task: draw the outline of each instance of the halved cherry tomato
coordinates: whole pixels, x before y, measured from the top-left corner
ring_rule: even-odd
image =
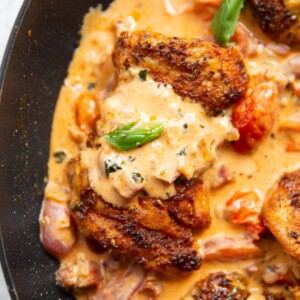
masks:
[[[249,152],[260,144],[270,132],[274,124],[279,106],[278,95],[278,90],[276,84],[271,81],[270,82],[262,83],[255,87],[253,91],[233,107],[232,122],[233,126],[238,129],[240,136],[239,140],[234,143],[233,148],[237,151],[242,153]]]
[[[98,100],[94,94],[87,92],[85,92],[80,95],[77,100],[76,105],[76,121],[78,125],[81,129],[87,133],[89,133],[94,125],[96,120],[100,117]]]
[[[241,225],[246,225],[249,232],[254,234],[257,239],[258,235],[266,230],[259,217],[261,208],[261,202],[257,194],[253,191],[242,192],[238,191],[227,201],[226,205],[225,214],[228,221],[234,224]]]
[[[202,13],[202,19],[205,21],[211,21],[221,3],[221,0],[194,0],[194,11],[199,12],[197,13]],[[209,22],[210,25],[211,22]]]

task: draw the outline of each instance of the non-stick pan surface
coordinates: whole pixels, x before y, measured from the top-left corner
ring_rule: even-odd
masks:
[[[56,100],[74,50],[78,44],[79,38],[79,30],[81,26],[83,17],[90,7],[102,4],[106,7],[110,1],[84,0],[25,0],[10,38],[1,69],[0,76],[0,222],[1,226],[0,255],[2,265],[12,299],[30,300],[35,299],[74,299],[55,285],[54,273],[58,266],[58,262],[44,251],[39,240],[39,230],[38,219],[47,172],[47,162],[52,118]]]

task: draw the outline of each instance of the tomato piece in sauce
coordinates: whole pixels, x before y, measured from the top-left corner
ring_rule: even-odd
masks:
[[[94,125],[96,121],[100,117],[98,100],[97,100],[95,95],[91,93],[87,92],[86,93],[82,93],[78,98],[76,102],[76,121],[81,130],[86,131],[84,132],[89,133]]]
[[[237,152],[244,153],[249,152],[260,144],[267,136],[270,132],[274,124],[277,114],[279,104],[278,97],[278,90],[276,84],[270,81],[271,82],[262,83],[255,87],[252,92],[233,106],[232,125],[238,129],[240,136],[239,140],[234,143],[233,147]]]
[[[266,230],[259,217],[261,208],[261,201],[256,192],[252,191],[243,192],[237,191],[227,202],[225,212],[227,220],[233,224],[240,225],[247,225],[247,230],[251,233],[253,233],[256,237],[260,234]]]

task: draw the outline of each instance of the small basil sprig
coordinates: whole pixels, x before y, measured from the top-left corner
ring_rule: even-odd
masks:
[[[122,125],[113,131],[105,135],[104,137],[106,140],[108,142],[119,150],[127,151],[144,144],[153,140],[160,136],[163,131],[164,127],[163,122],[150,122],[146,123],[133,122]]]
[[[53,154],[53,155],[57,164],[58,162],[59,164],[63,162],[67,156],[65,152],[63,151],[58,151]]]
[[[109,174],[112,173],[113,173],[119,170],[123,170],[121,169],[123,168],[116,163],[111,162],[111,160],[107,159],[109,160],[105,161],[105,172],[107,177],[109,177]]]
[[[223,0],[217,12],[214,17],[211,25],[214,37],[217,42],[223,46],[227,46],[229,39],[233,36],[238,19],[240,15],[241,10],[244,5],[244,0]]]
[[[147,72],[148,72],[146,68],[145,70],[141,70],[139,73],[139,77],[141,80],[142,81],[146,81],[147,77]]]

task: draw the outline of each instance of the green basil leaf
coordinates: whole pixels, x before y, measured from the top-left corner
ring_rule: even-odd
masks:
[[[107,177],[109,177],[109,174],[115,172],[119,170],[123,170],[121,169],[123,168],[116,163],[112,162],[108,159],[109,160],[105,161],[105,172]]]
[[[133,173],[132,174],[132,179],[133,179],[135,183],[141,183],[145,180],[144,179],[141,175],[140,173],[135,172]]]
[[[145,70],[141,70],[139,73],[139,77],[141,80],[142,81],[146,81],[147,76],[147,72],[148,72],[146,68]]]
[[[89,90],[93,90],[95,88],[96,84],[97,83],[91,82],[87,84],[87,89]]]
[[[153,140],[159,137],[163,131],[164,127],[163,122],[150,122],[146,123],[132,122],[127,124],[122,125],[113,131],[105,135],[104,137],[106,140],[108,142],[119,150],[126,151],[130,150]]]
[[[217,42],[223,46],[227,46],[229,39],[233,36],[238,19],[240,15],[241,10],[244,5],[244,0],[223,0],[217,12],[214,17],[211,25],[214,37]]]
[[[183,148],[175,155],[184,156],[186,156],[187,155],[186,150],[187,149]]]
[[[53,155],[57,164],[58,162],[59,164],[63,162],[67,156],[65,152],[63,151],[58,151],[53,154]]]

